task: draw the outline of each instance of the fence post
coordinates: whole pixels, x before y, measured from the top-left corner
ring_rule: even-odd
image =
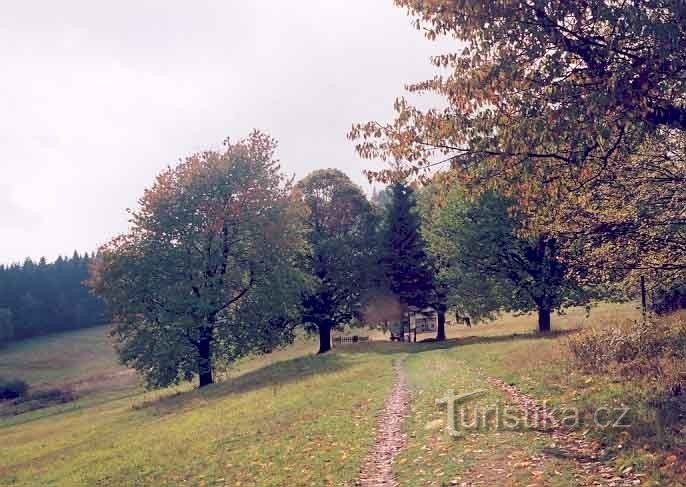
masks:
[[[647,310],[646,295],[645,280],[643,275],[640,276],[641,298],[641,306],[643,323],[646,323],[647,317]]]

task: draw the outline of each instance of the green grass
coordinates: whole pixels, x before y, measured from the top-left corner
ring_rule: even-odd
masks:
[[[0,351],[0,374],[21,377],[45,387],[57,384],[91,384],[76,403],[1,419],[0,485],[27,486],[132,485],[320,486],[351,485],[374,438],[375,418],[391,388],[393,359],[406,353],[405,365],[412,394],[411,414],[406,423],[408,442],[394,467],[401,486],[440,485],[473,480],[492,485],[574,485],[575,463],[569,459],[548,457],[533,468],[529,460],[551,444],[547,434],[529,429],[503,430],[491,424],[465,429],[456,438],[445,433],[446,409],[435,402],[451,390],[459,394],[481,388],[486,393],[467,402],[469,409],[508,405],[505,397],[485,381],[488,376],[501,377],[540,399],[549,399],[552,405],[573,405],[585,410],[625,399],[642,408],[641,399],[629,394],[632,385],[585,375],[571,368],[566,358],[564,333],[540,339],[530,332],[535,328],[535,316],[505,316],[496,322],[470,328],[449,326],[449,342],[407,344],[372,342],[337,348],[333,353],[316,357],[316,342],[302,338],[291,347],[271,354],[242,360],[215,385],[198,392],[186,385],[154,392],[143,391],[133,375],[117,363],[103,328],[28,341]],[[667,485],[670,478],[660,470],[661,451],[648,450],[610,431],[589,431],[618,454],[617,469],[630,465],[650,472],[655,485]],[[634,304],[599,306],[588,319],[581,309],[554,320],[554,328],[563,330],[635,315]],[[113,388],[108,373],[131,379]],[[645,418],[645,410],[637,411],[637,418]]]
[[[364,354],[354,355],[332,354],[324,357],[304,357],[272,364],[201,391],[144,395],[112,401],[82,410],[0,429],[0,434],[7,445],[0,460],[0,476],[2,485],[223,485],[250,485],[271,486],[294,485],[336,485],[355,478],[362,458],[373,440],[374,416],[388,392],[391,378],[391,358]]]
[[[683,470],[683,454],[686,444],[681,433],[672,434],[667,442],[662,440],[656,425],[654,408],[650,406],[651,395],[643,382],[626,379],[619,380],[610,376],[584,373],[570,360],[567,350],[565,333],[542,338],[523,334],[518,318],[505,317],[500,323],[500,332],[496,333],[491,329],[483,336],[461,339],[463,346],[453,349],[465,363],[465,371],[474,370],[483,375],[501,378],[541,401],[546,401],[550,408],[570,407],[578,409],[580,416],[579,432],[600,441],[617,472],[629,467],[647,474],[644,485],[686,485],[686,477]],[[636,308],[632,303],[599,305],[588,318],[579,320],[580,313],[577,309],[564,318],[568,323],[557,324],[558,331],[590,325],[609,326],[620,321],[639,318]],[[604,422],[617,420],[627,406],[628,410],[622,421],[628,428],[602,427],[593,422],[593,414],[601,407],[611,408],[603,417]],[[515,331],[515,335],[506,334],[505,331]],[[681,460],[671,461],[675,456]]]
[[[589,374],[579,370],[566,357],[563,337],[549,340],[524,341],[496,346],[464,347],[465,359],[479,366],[489,374],[501,377],[554,408],[565,406],[579,410],[580,422],[578,430],[598,440],[606,450],[608,457],[613,458],[612,464],[618,471],[629,467],[648,474],[644,485],[684,485],[683,472],[675,472],[666,459],[673,453],[680,457],[685,446],[682,434],[672,435],[673,443],[664,443],[660,438],[655,417],[655,410],[650,404],[652,396],[643,383],[629,379],[619,380],[609,376]],[[627,428],[605,427],[594,422],[594,413],[601,407],[607,407],[610,411],[602,412],[601,422],[613,422],[622,416],[622,424],[628,424]]]
[[[40,337],[9,344],[0,350],[0,377],[17,377],[37,386],[46,384],[69,383],[104,374],[120,372],[124,370],[117,362],[116,354],[109,339],[107,325]]]
[[[591,325],[609,326],[618,321],[639,318],[634,302],[621,304],[602,304],[592,309],[589,317],[583,309],[572,309],[566,315],[555,317],[554,327],[559,333],[541,337],[535,334],[535,317],[504,315],[494,322],[469,328],[453,326],[448,328],[449,341],[444,343],[392,344],[369,344],[378,353],[409,352],[406,363],[412,390],[412,412],[407,424],[409,443],[395,467],[401,485],[451,485],[450,482],[476,480],[494,485],[575,485],[576,464],[568,459],[548,457],[534,468],[529,463],[530,458],[553,446],[549,436],[529,429],[510,431],[497,430],[492,426],[466,430],[456,439],[445,433],[446,411],[435,402],[452,389],[458,394],[479,389],[487,391],[484,395],[467,403],[468,412],[476,408],[492,410],[494,405],[507,406],[507,399],[487,383],[486,377],[496,377],[516,385],[525,392],[554,408],[564,406],[578,408],[582,417],[577,433],[599,440],[607,452],[607,464],[619,471],[629,467],[645,473],[645,485],[685,485],[683,473],[673,472],[684,465],[679,459],[669,468],[670,455],[681,457],[681,447],[659,445],[655,440],[654,412],[648,404],[649,398],[641,384],[585,374],[575,368],[567,355],[565,332]],[[626,405],[631,408],[625,419],[631,428],[601,428],[592,424],[593,412],[600,407],[618,408]],[[615,420],[621,412],[611,412]]]
[[[408,422],[409,446],[402,452],[395,470],[402,486],[430,485],[449,485],[453,482],[479,481],[481,485],[531,485],[544,478],[547,485],[573,485],[573,463],[569,460],[548,460],[536,470],[527,461],[532,455],[539,454],[550,442],[547,435],[527,428],[505,429],[496,421],[495,410],[503,412],[508,403],[502,395],[487,382],[485,374],[465,360],[461,346],[411,355],[408,360],[407,367],[413,394],[412,413]],[[455,419],[457,435],[446,434],[447,406],[440,404],[447,393],[452,391],[457,395],[478,391],[482,394],[458,404]],[[467,347],[479,349],[482,345],[471,345]],[[464,417],[460,415],[459,410],[465,411]]]
[[[131,370],[119,364],[113,345],[109,337],[109,327],[105,326],[96,327],[30,339],[10,344],[0,349],[0,377],[20,378],[28,383],[32,391],[53,388],[72,391],[76,397],[76,401],[45,408],[14,416],[15,408],[0,405],[0,426],[25,423],[43,417],[50,417],[63,413],[137,394],[142,392],[141,381]]]

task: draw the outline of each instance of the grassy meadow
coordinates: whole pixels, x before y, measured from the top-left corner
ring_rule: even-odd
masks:
[[[95,404],[86,403],[58,414],[47,410],[34,411],[29,421],[10,421],[0,426],[4,453],[0,458],[0,485],[272,485],[335,485],[342,480],[353,480],[361,459],[373,440],[374,414],[382,404],[391,382],[391,358],[368,354],[335,354],[316,358],[308,353],[314,344],[304,341],[295,347],[269,358],[261,357],[235,371],[232,378],[202,391],[191,391],[186,387],[154,392],[142,391]],[[19,357],[14,350],[3,351],[3,364],[11,357]],[[35,344],[51,349],[55,341],[48,340]],[[288,359],[294,352],[302,357]],[[69,344],[78,338],[71,335]]]
[[[634,385],[576,371],[566,356],[566,330],[636,317],[635,304],[599,305],[587,318],[585,310],[574,310],[554,320],[553,327],[564,332],[541,338],[531,332],[536,326],[534,316],[504,316],[495,322],[472,327],[450,326],[448,342],[404,344],[375,341],[337,348],[330,354],[315,356],[316,342],[302,338],[285,350],[242,361],[221,382],[198,392],[185,385],[159,391],[144,391],[133,373],[118,364],[103,327],[22,342],[0,351],[0,375],[22,377],[37,387],[66,386],[76,389],[76,402],[0,418],[0,486],[148,485],[247,486],[352,486],[374,437],[375,418],[391,388],[393,361],[403,356],[412,398],[411,413],[405,424],[409,442],[394,465],[400,486],[439,486],[473,480],[483,485],[574,485],[581,477],[574,459],[540,454],[553,446],[547,433],[531,429],[504,430],[483,425],[465,429],[455,438],[445,433],[446,406],[436,403],[448,392],[484,391],[468,405],[485,408],[507,403],[507,398],[487,381],[488,376],[501,378],[551,405],[572,405],[583,412],[579,433],[603,441],[608,451],[608,464],[619,471],[628,467],[645,473],[644,485],[679,485],[680,474],[670,460],[677,445],[660,443],[652,433],[649,400]],[[632,427],[621,431],[595,428],[583,414],[595,407],[630,402]]]

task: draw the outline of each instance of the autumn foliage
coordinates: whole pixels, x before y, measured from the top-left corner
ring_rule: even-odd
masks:
[[[104,298],[117,323],[114,332],[123,361],[139,370],[151,385],[160,386],[199,376],[201,386],[212,383],[214,370],[252,352],[268,351],[291,338],[297,315],[297,303],[303,279],[298,265],[305,248],[299,212],[302,206],[292,200],[290,189],[273,157],[275,142],[263,133],[254,132],[248,138],[234,142],[227,141],[224,150],[199,153],[164,171],[141,199],[139,209],[132,212],[130,231],[112,240],[100,250],[101,257],[94,269],[91,284],[95,292]]]
[[[428,110],[416,107],[405,97],[395,101],[396,118],[389,123],[370,122],[354,125],[349,135],[357,142],[358,152],[364,157],[386,159],[392,168],[368,172],[371,178],[390,181],[398,177],[425,176],[430,168],[451,168],[461,183],[477,191],[494,189],[515,200],[518,212],[527,215],[527,226],[533,233],[552,232],[562,240],[589,249],[583,271],[592,270],[595,278],[614,280],[648,274],[671,279],[683,274],[686,264],[684,205],[686,122],[686,11],[679,1],[552,1],[396,0],[397,5],[407,9],[430,39],[453,38],[455,50],[432,58],[437,73],[434,78],[407,86],[411,94],[434,93],[444,103]]]

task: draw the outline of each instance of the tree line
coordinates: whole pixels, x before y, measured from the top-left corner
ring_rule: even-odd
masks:
[[[666,311],[684,302],[686,275],[686,149],[686,39],[683,8],[678,1],[616,2],[607,0],[550,2],[447,0],[396,0],[430,39],[454,39],[455,50],[432,58],[438,75],[408,86],[412,94],[428,93],[442,102],[428,109],[416,107],[406,97],[396,100],[394,121],[355,124],[349,134],[361,157],[388,161],[386,169],[366,172],[369,178],[389,185],[373,202],[340,171],[321,169],[295,184],[283,175],[274,157],[275,141],[259,131],[218,151],[195,154],[161,174],[132,214],[133,229],[104,246],[90,283],[103,296],[117,319],[118,348],[124,360],[142,371],[151,385],[163,385],[198,376],[202,387],[214,381],[213,372],[247,353],[265,352],[292,340],[298,323],[319,334],[322,354],[329,349],[331,330],[346,323],[392,322],[412,308],[433,307],[439,315],[438,340],[445,338],[445,315],[450,309],[484,320],[503,310],[536,312],[540,332],[551,330],[553,311],[603,298],[634,294],[638,283],[647,281],[655,310]]]
[[[443,192],[440,179],[421,185],[407,179],[395,181],[371,199],[338,169],[318,169],[296,183],[285,177],[275,157],[276,141],[257,130],[244,139],[226,142],[223,150],[197,153],[161,173],[131,213],[131,229],[102,247],[92,268],[90,287],[105,300],[113,318],[118,351],[123,361],[139,370],[152,388],[198,378],[201,388],[215,381],[216,373],[247,354],[267,353],[293,341],[298,326],[319,336],[319,354],[330,351],[332,331],[347,325],[384,326],[404,321],[409,311],[433,308],[439,317],[435,340],[445,340],[446,315],[451,309],[476,320],[490,318],[502,310],[537,311],[540,331],[549,332],[553,310],[589,301],[592,290],[566,275],[553,238],[533,239],[518,235],[522,223],[508,211],[508,199],[495,193],[473,201],[462,191]]]
[[[388,122],[371,121],[354,125],[348,135],[362,157],[388,161],[386,169],[367,172],[371,179],[391,182],[399,178],[429,179],[436,170],[444,172],[444,192],[465,191],[468,198],[490,198],[495,193],[506,199],[508,212],[515,216],[520,234],[539,246],[526,252],[555,255],[564,266],[564,274],[581,283],[621,286],[631,293],[644,283],[654,310],[666,313],[686,303],[686,218],[686,37],[684,3],[667,0],[614,2],[609,0],[531,1],[395,0],[395,5],[406,10],[430,42],[438,40],[455,47],[432,59],[437,76],[407,86],[412,96],[430,94],[439,101],[428,108],[417,106],[406,96],[395,101],[395,118]],[[556,274],[556,269],[531,270]]]
[[[15,340],[62,331],[92,326],[107,322],[103,300],[91,294],[84,282],[89,278],[89,268],[94,258],[86,252],[83,256],[75,252],[72,257],[61,257],[49,264],[44,257],[37,262],[27,258],[22,264],[0,265],[0,344]]]

